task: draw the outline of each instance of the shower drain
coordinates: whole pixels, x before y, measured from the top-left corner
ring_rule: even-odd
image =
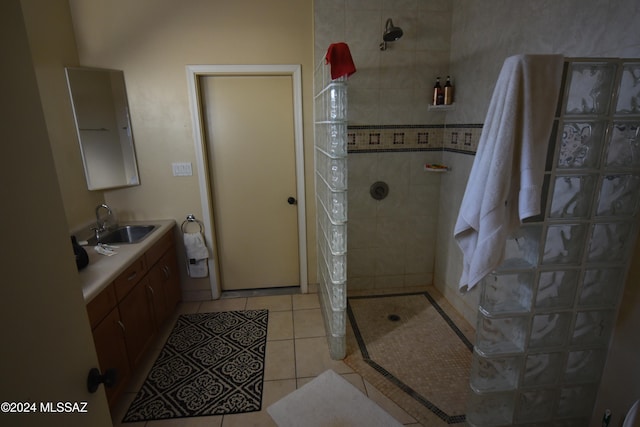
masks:
[[[396,322],[400,320],[401,319],[399,315],[395,314],[391,314],[387,316],[387,319],[391,321]]]

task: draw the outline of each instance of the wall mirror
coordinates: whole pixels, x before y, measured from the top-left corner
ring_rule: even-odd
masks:
[[[66,73],[87,184],[89,190],[98,190],[128,186],[139,185],[139,178],[123,72],[118,70],[66,67]]]

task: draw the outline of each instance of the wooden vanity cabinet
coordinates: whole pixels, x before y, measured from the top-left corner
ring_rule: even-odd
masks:
[[[163,323],[172,313],[181,299],[181,293],[176,254],[175,243],[175,239],[172,233],[167,233],[154,247],[148,250],[146,254],[146,258],[150,265],[154,265],[149,270],[148,276],[150,280],[148,290],[149,303],[153,312],[156,329],[160,328]]]
[[[122,329],[122,323],[119,316],[119,311],[115,307],[107,316],[93,331],[94,342],[101,372],[104,373],[108,369],[115,369],[116,373],[116,381],[113,387],[105,389],[109,405],[113,406],[117,398],[124,390],[131,377],[131,370],[124,335]]]
[[[114,387],[106,388],[109,405],[113,405],[125,387],[153,340],[156,332],[173,312],[181,298],[181,293],[175,246],[175,239],[172,231],[168,231],[165,235],[118,276],[115,281],[106,288],[87,305],[88,311],[101,372],[114,367],[117,371],[117,381]]]
[[[153,302],[154,311],[155,315],[156,327],[160,327],[167,317],[171,315],[181,300],[181,292],[175,246],[171,246],[162,256],[149,272],[150,279],[154,286],[150,297]]]
[[[92,300],[87,306],[90,322],[93,332],[94,343],[101,372],[104,373],[108,368],[116,369],[116,382],[113,387],[105,389],[109,405],[112,406],[130,379],[131,371],[120,314],[117,305],[117,300],[114,287],[111,283],[107,288]]]
[[[136,285],[126,297],[119,302],[119,309],[130,365],[132,369],[138,366],[145,352],[151,343],[155,329],[152,312],[147,302],[147,294],[150,280],[146,277],[136,284]]]

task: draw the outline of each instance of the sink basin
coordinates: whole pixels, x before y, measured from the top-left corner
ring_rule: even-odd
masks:
[[[138,243],[148,236],[156,227],[155,225],[125,225],[109,231],[105,234],[100,236],[100,243],[109,244],[127,244]],[[88,240],[89,245],[96,245],[97,241],[95,237]]]

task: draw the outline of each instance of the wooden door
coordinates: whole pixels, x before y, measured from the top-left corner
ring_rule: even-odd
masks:
[[[201,78],[201,99],[204,119],[210,183],[221,284],[223,290],[251,289],[299,285],[298,230],[296,205],[296,184],[292,77],[281,75],[238,75],[234,76],[209,76]]]

